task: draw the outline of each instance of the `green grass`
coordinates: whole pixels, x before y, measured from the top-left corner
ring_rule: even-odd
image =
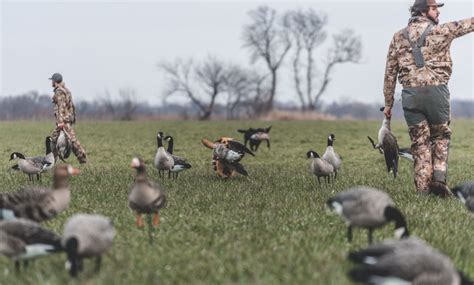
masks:
[[[457,199],[444,200],[417,195],[414,188],[411,163],[401,159],[399,177],[395,180],[387,176],[382,156],[370,147],[366,135],[376,137],[380,122],[362,122],[350,121],[328,122],[313,121],[299,122],[202,122],[172,121],[138,122],[80,122],[76,129],[78,136],[88,153],[89,162],[88,166],[80,166],[83,173],[69,180],[73,198],[67,210],[44,226],[60,233],[67,218],[78,212],[101,214],[112,218],[117,230],[113,248],[104,258],[102,271],[96,275],[93,271],[93,261],[86,262],[85,272],[75,281],[71,281],[64,267],[65,255],[57,255],[36,260],[29,269],[28,274],[15,275],[12,261],[0,256],[0,284],[150,284],[350,284],[345,274],[352,266],[345,259],[348,252],[367,245],[367,231],[355,230],[352,244],[346,242],[346,228],[342,219],[326,210],[325,201],[334,194],[356,185],[369,185],[389,192],[398,206],[407,217],[411,233],[425,240],[451,257],[457,267],[474,279],[474,219]],[[140,155],[145,159],[150,177],[157,180],[159,175],[152,165],[156,147],[156,134],[159,129],[175,137],[175,153],[187,157],[193,167],[176,181],[166,180],[164,184],[168,197],[168,206],[161,211],[161,225],[155,232],[155,244],[149,245],[146,230],[136,229],[134,222],[135,216],[128,207],[127,194],[135,173],[129,166],[133,156]],[[219,179],[212,170],[210,150],[201,145],[200,138],[216,139],[220,136],[232,136],[242,141],[241,134],[236,132],[237,128],[255,127],[272,125],[272,149],[268,151],[263,143],[255,157],[245,157],[243,162],[249,173],[249,178],[238,176],[226,181]],[[44,152],[44,137],[50,133],[52,122],[1,122],[0,127],[1,192],[15,191],[27,183],[27,176],[10,170],[9,154],[15,150],[33,156]],[[472,158],[474,125],[472,121],[454,121],[449,161],[449,186],[464,180],[473,179],[474,162]],[[344,157],[343,167],[338,180],[334,185],[320,187],[309,173],[306,152],[311,148],[323,154],[328,133],[336,133],[335,149]],[[394,131],[402,148],[410,145],[405,122],[394,122]],[[379,240],[393,237],[393,225],[375,231],[374,239]],[[42,182],[47,185],[51,184],[51,175],[47,173]],[[69,158],[71,164],[79,166],[74,158]]]

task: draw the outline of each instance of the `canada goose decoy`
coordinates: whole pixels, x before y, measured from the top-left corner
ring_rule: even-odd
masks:
[[[128,196],[129,203],[129,207],[136,212],[137,217],[136,220],[137,227],[143,227],[142,214],[149,214],[149,227],[151,228],[152,224],[156,226],[159,225],[159,210],[165,206],[166,202],[166,197],[163,189],[159,185],[148,179],[144,163],[142,159],[136,157],[132,159],[131,167],[136,169],[137,172],[134,183],[131,185]],[[153,214],[153,222],[151,222],[151,214]],[[150,242],[151,240],[151,231],[150,233]]]
[[[64,162],[66,162],[65,159],[67,159],[70,155],[72,151],[72,146],[71,142],[69,138],[66,134],[64,130],[61,130],[56,143],[55,148],[59,158]]]
[[[402,148],[400,149],[399,150],[399,154],[401,157],[406,159],[412,162],[414,161],[414,159],[410,148]]]
[[[445,255],[428,245],[424,241],[417,239],[410,238],[401,240],[393,240],[385,241],[379,244],[372,245],[362,250],[351,252],[348,258],[359,266],[351,270],[348,275],[354,281],[363,283],[380,285],[387,284],[438,284],[455,285],[474,284],[463,273],[457,270],[451,260]]]
[[[269,133],[271,129],[271,125],[267,128],[256,128],[258,129],[249,128],[248,130],[244,130],[240,129],[237,131],[244,134],[244,145],[247,146],[247,142],[249,142],[249,146],[251,151],[257,151],[259,146],[260,145],[262,141],[266,141],[268,149],[270,149],[270,138]]]
[[[15,266],[17,273],[20,269],[20,261],[24,260],[24,268],[26,269],[29,259],[59,251],[61,250],[60,240],[60,236],[42,227],[36,223],[25,219],[10,219],[0,221],[0,253],[9,257],[15,261]]]
[[[240,173],[241,175],[248,176],[248,173],[240,162],[246,153],[255,156],[250,150],[240,143],[236,141],[232,138],[226,137],[222,137],[214,143],[206,139],[202,139],[202,144],[207,147],[213,150],[213,161],[214,169],[218,175],[223,178],[228,178],[234,175],[234,172]]]
[[[173,177],[177,179],[178,177],[179,172],[186,170],[191,168],[191,164],[189,164],[185,158],[173,154],[174,146],[174,140],[172,136],[167,136],[164,138],[168,143],[167,152],[173,157],[174,163],[173,167],[170,171],[173,173]]]
[[[452,193],[464,203],[468,209],[470,211],[474,213],[474,181],[467,181],[458,185],[452,189]]]
[[[343,217],[348,228],[347,237],[350,243],[352,240],[352,227],[359,227],[368,229],[368,238],[369,244],[372,243],[372,239],[373,230],[386,224],[393,221],[395,222],[395,237],[399,239],[403,237],[408,237],[409,233],[405,219],[401,211],[396,208],[394,203],[387,193],[365,186],[358,186],[338,194],[327,201],[327,205],[338,214]]]
[[[76,214],[67,221],[64,227],[61,244],[67,254],[69,272],[72,277],[77,276],[78,272],[83,270],[82,262],[84,258],[90,258],[95,257],[95,269],[97,273],[100,269],[102,256],[111,246],[116,232],[110,219],[100,215]]]
[[[327,145],[327,147],[324,154],[323,154],[322,158],[330,163],[331,163],[334,168],[334,180],[335,178],[336,180],[338,171],[341,167],[342,163],[342,159],[340,155],[336,152],[335,151],[333,145],[335,140],[335,136],[334,134],[330,134],[328,138]]]
[[[310,167],[311,173],[317,177],[317,180],[319,184],[321,184],[320,179],[320,177],[324,177],[326,183],[330,183],[331,175],[333,175],[334,171],[334,169],[333,165],[329,162],[321,158],[320,157],[318,153],[312,150],[311,150],[307,152],[307,158],[311,158],[312,160]]]
[[[68,176],[77,174],[80,171],[67,164],[63,164],[55,166],[53,177],[53,188],[37,187],[32,186],[23,188],[19,191],[15,192],[6,192],[0,193],[0,209],[9,209],[13,211],[16,217],[25,218],[37,222],[45,221],[51,219],[64,210],[68,206],[70,199],[70,191],[68,187]]]
[[[384,156],[387,168],[387,171],[389,174],[392,169],[393,173],[395,179],[398,171],[398,161],[399,157],[398,155],[399,149],[398,144],[396,138],[391,131],[391,127],[390,120],[384,117],[381,128],[379,129],[378,136],[378,141],[377,145],[369,135],[368,138],[374,148],[379,150]],[[379,110],[383,111],[384,107]]]
[[[49,136],[47,136],[45,142],[45,147],[46,151],[45,152],[45,156],[43,157],[40,156],[35,158],[34,159],[38,161],[42,161],[46,162],[46,164],[41,172],[42,173],[54,167],[55,163],[55,159],[54,154],[52,151],[52,138]],[[11,167],[13,168],[11,169],[20,170],[19,165],[17,164]]]
[[[17,169],[28,175],[29,181],[33,182],[33,176],[36,175],[38,181],[41,180],[41,173],[48,169],[51,163],[45,160],[45,157],[37,156],[39,157],[26,157],[21,153],[17,152],[13,152],[10,156],[10,161],[18,158],[18,167],[14,166],[11,168]]]
[[[165,171],[169,171],[169,175],[168,176],[170,179],[171,175],[171,169],[173,168],[174,164],[174,160],[171,154],[166,151],[163,145],[163,132],[159,131],[157,137],[157,143],[158,147],[157,152],[155,156],[154,165],[158,170],[160,178],[164,178],[164,175]]]

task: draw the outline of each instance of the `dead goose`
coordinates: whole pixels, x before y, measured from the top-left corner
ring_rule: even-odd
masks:
[[[458,185],[452,189],[452,193],[457,197],[465,204],[469,211],[474,212],[474,181],[467,181]]]
[[[48,230],[43,228],[37,223],[24,219],[12,219],[0,221],[0,253],[12,258],[15,262],[16,271],[20,271],[20,262],[22,259],[26,270],[27,260],[40,256],[47,255],[61,250],[60,240],[60,236]]]
[[[334,168],[334,179],[338,178],[337,177],[337,174],[342,164],[342,159],[340,155],[336,152],[335,151],[333,145],[335,140],[335,136],[334,134],[330,134],[328,138],[327,145],[325,152],[321,158],[331,163]]]
[[[174,140],[172,136],[166,136],[164,139],[168,142],[168,146],[167,151],[173,157],[174,163],[174,164],[171,170],[170,170],[173,174],[173,178],[178,178],[179,171],[180,172],[191,168],[191,164],[189,164],[185,158],[173,154],[174,146]]]
[[[163,145],[163,132],[159,132],[157,136],[157,143],[158,147],[157,152],[155,156],[154,165],[158,170],[160,178],[164,178],[164,173],[165,171],[169,171],[169,179],[171,176],[171,172],[170,172],[173,167],[174,163],[174,160],[170,153],[168,153],[165,149]]]
[[[207,147],[213,150],[213,161],[214,169],[218,175],[223,178],[228,178],[234,175],[235,172],[239,173],[242,175],[247,176],[248,174],[243,165],[239,163],[246,153],[255,156],[252,152],[243,145],[232,138],[226,137],[222,137],[214,143],[206,139],[202,139],[202,144]]]
[[[448,257],[437,250],[431,247],[421,240],[409,238],[409,239],[384,241],[383,243],[370,246],[364,249],[349,253],[349,260],[361,265],[351,270],[348,275],[353,281],[371,284],[438,284],[455,285],[474,284],[464,274],[456,269],[453,263]]]
[[[0,193],[0,208],[5,209],[9,209],[13,211],[16,217],[24,218],[38,222],[45,221],[51,219],[64,210],[68,206],[70,199],[70,191],[68,187],[68,176],[77,174],[80,171],[67,164],[62,164],[55,167],[53,177],[53,188],[37,187],[25,187],[16,192],[8,192]]]
[[[83,268],[82,263],[84,258],[88,258],[95,257],[95,269],[98,273],[100,269],[102,259],[102,255],[112,246],[113,239],[116,233],[111,220],[103,216],[98,215],[76,214],[67,221],[64,227],[61,243],[67,254],[69,272],[71,276],[75,277]]]
[[[38,181],[41,180],[41,173],[48,169],[51,163],[45,160],[45,157],[37,156],[39,157],[26,157],[21,153],[17,152],[13,152],[10,156],[10,161],[13,160],[18,159],[18,168],[15,166],[11,167],[14,169],[17,169],[28,175],[29,181],[33,181],[33,176],[36,175]]]
[[[311,150],[307,152],[307,158],[312,158],[312,161],[310,165],[310,169],[312,174],[316,176],[319,184],[321,184],[320,179],[320,177],[324,177],[326,183],[330,183],[331,175],[333,175],[334,171],[334,169],[333,165],[329,162],[321,158],[320,157],[317,152]]]
[[[399,157],[398,155],[399,149],[398,144],[396,138],[391,131],[390,119],[384,118],[382,124],[381,128],[379,129],[378,136],[378,142],[376,145],[373,140],[369,135],[368,138],[375,149],[379,149],[378,150],[385,155],[384,156],[387,168],[387,172],[393,171],[394,177],[396,178],[398,170],[398,161]],[[383,111],[384,107],[379,110]]]
[[[402,148],[400,149],[399,150],[399,154],[401,157],[406,159],[412,162],[414,161],[414,159],[410,148]]]
[[[395,222],[395,238],[409,237],[409,233],[405,219],[401,211],[396,208],[394,203],[387,193],[365,186],[358,186],[338,194],[327,201],[327,205],[338,214],[343,217],[348,228],[347,237],[350,243],[352,240],[352,227],[359,227],[368,229],[368,236],[369,244],[372,243],[372,239],[373,230],[386,224],[393,221]]]
[[[66,134],[64,130],[61,130],[59,135],[55,146],[56,152],[61,160],[66,163],[65,159],[67,159],[70,155],[72,151],[72,146],[71,142],[69,138]]]
[[[132,159],[131,167],[136,169],[137,172],[135,180],[131,187],[128,195],[129,207],[136,212],[137,216],[136,223],[138,227],[143,227],[142,214],[154,214],[153,221],[153,225],[159,225],[159,210],[165,206],[166,202],[166,197],[164,191],[159,185],[148,179],[144,163],[142,159],[136,157]]]

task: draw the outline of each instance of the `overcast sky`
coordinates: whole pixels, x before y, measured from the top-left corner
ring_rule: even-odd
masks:
[[[385,60],[389,42],[394,33],[405,26],[409,17],[408,9],[413,1],[328,1],[292,2],[274,1],[252,2],[248,1],[232,2],[228,1],[212,2],[171,2],[149,1],[142,2],[112,1],[57,1],[53,2],[31,1],[25,2],[0,0],[1,61],[0,80],[0,96],[21,94],[31,90],[37,90],[41,93],[51,93],[50,83],[47,79],[54,72],[61,72],[75,100],[92,100],[104,95],[105,88],[115,95],[119,88],[130,87],[135,89],[138,97],[151,103],[160,103],[165,84],[163,76],[156,64],[164,60],[173,61],[176,57],[202,59],[209,55],[215,55],[223,60],[247,66],[251,66],[249,50],[242,48],[242,33],[244,25],[251,22],[247,12],[265,3],[280,13],[293,9],[310,8],[324,12],[328,15],[327,31],[332,34],[350,27],[363,39],[363,61],[359,65],[348,64],[338,66],[324,98],[325,102],[339,101],[347,99],[383,103],[382,89]],[[474,99],[474,56],[474,33],[454,40],[451,51],[454,63],[454,71],[449,85],[453,99]],[[440,22],[444,22],[468,18],[474,15],[474,0],[454,1],[449,0],[441,9]],[[276,97],[283,101],[296,100],[288,60],[282,71]],[[322,45],[317,53],[324,54],[329,45]]]

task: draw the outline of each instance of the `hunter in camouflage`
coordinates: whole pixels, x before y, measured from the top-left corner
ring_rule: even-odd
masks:
[[[452,61],[450,53],[450,47],[453,40],[474,31],[474,18],[467,19],[438,25],[439,12],[438,7],[445,5],[432,0],[416,0],[411,9],[411,17],[407,27],[395,33],[390,44],[386,64],[384,83],[385,108],[384,113],[387,118],[391,118],[391,111],[394,101],[394,94],[397,77],[399,82],[403,87],[402,94],[402,104],[412,144],[411,149],[414,157],[415,183],[418,192],[446,195],[450,194],[447,184],[448,152],[451,135],[450,122],[450,94],[447,86],[452,72]]]
[[[54,88],[53,102],[54,106],[54,115],[56,118],[56,126],[52,133],[53,144],[55,145],[62,129],[70,141],[72,146],[72,150],[80,163],[86,163],[87,161],[86,154],[78,139],[72,126],[76,123],[75,112],[75,107],[72,100],[71,92],[66,88],[64,83],[62,80],[62,75],[56,72],[50,79]],[[53,149],[56,160],[58,155],[58,154],[55,146]]]

